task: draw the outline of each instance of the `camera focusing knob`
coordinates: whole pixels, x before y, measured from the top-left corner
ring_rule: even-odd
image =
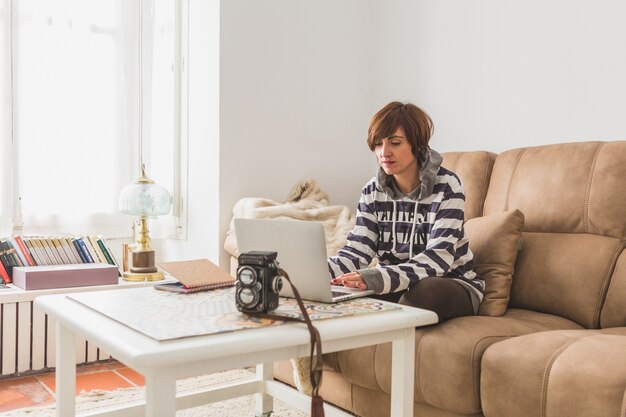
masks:
[[[283,284],[282,278],[281,276],[277,276],[273,279],[272,284],[272,291],[277,294],[282,290]]]

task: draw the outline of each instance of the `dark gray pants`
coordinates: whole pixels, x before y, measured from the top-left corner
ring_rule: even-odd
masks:
[[[474,315],[473,305],[468,291],[458,282],[452,279],[437,277],[428,277],[421,280],[414,286],[406,291],[395,293],[376,295],[372,297],[414,307],[422,308],[433,311],[438,315],[440,323],[451,318],[457,317]]]

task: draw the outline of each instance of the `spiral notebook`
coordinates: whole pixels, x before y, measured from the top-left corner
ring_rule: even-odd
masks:
[[[235,285],[235,278],[224,271],[207,259],[198,259],[194,260],[165,262],[158,263],[158,266],[166,272],[176,278],[179,282],[155,285],[155,289],[184,293],[189,293],[231,286]]]

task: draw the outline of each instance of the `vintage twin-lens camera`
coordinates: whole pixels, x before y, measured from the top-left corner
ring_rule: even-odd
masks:
[[[276,309],[279,303],[279,293],[282,288],[282,279],[279,273],[279,266],[276,260],[277,252],[255,251],[250,251],[239,255],[239,266],[237,270],[236,293],[236,301],[237,309],[242,312],[258,312],[267,313]]]

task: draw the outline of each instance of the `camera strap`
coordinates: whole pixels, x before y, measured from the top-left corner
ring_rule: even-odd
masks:
[[[279,274],[289,282],[303,317],[302,319],[298,318],[281,316],[264,313],[246,313],[251,315],[278,320],[300,322],[306,324],[310,334],[310,366],[309,370],[312,389],[311,417],[324,417],[323,400],[319,393],[322,376],[322,359],[321,338],[319,332],[313,325],[299,293],[291,281],[286,271],[279,267]]]

